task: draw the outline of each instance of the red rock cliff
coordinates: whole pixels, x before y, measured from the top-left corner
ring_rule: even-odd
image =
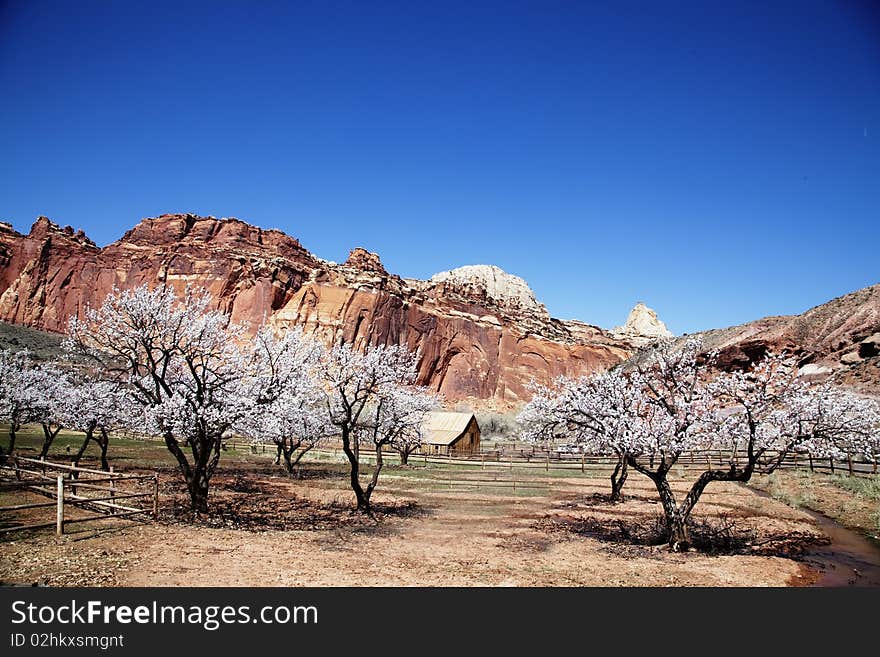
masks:
[[[631,344],[590,325],[553,320],[521,279],[488,266],[466,267],[437,275],[428,281],[406,280],[387,272],[377,255],[357,248],[341,266],[318,259],[283,232],[258,228],[238,220],[182,215],[165,215],[144,220],[114,243],[100,249],[84,235],[39,217],[26,237],[0,222],[0,319],[62,333],[70,316],[100,303],[112,287],[170,284],[180,291],[188,282],[206,288],[233,320],[255,328],[265,321],[279,328],[299,325],[328,342],[341,339],[359,344],[402,343],[421,351],[420,380],[451,399],[479,398],[507,406],[528,398],[525,387],[531,379],[546,382],[561,374],[580,374],[615,365],[631,353]]]

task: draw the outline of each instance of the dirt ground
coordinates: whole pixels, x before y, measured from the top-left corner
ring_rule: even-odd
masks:
[[[59,538],[49,533],[12,534],[0,541],[0,581],[7,583],[62,585],[185,586],[795,586],[813,584],[820,574],[800,556],[826,539],[808,514],[736,484],[712,484],[698,507],[696,540],[702,540],[716,552],[671,553],[665,546],[652,544],[660,508],[648,479],[630,476],[625,503],[611,504],[604,499],[608,486],[605,478],[566,474],[416,465],[386,469],[376,493],[377,520],[351,514],[352,494],[346,489],[341,464],[310,462],[299,479],[288,478],[266,457],[247,455],[223,463],[211,490],[212,515],[191,525],[176,471],[162,465],[160,521],[142,524],[118,520],[71,525],[71,533]]]

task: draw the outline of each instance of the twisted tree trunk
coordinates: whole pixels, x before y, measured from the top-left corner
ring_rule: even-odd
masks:
[[[170,432],[166,432],[163,436],[168,449],[175,457],[185,480],[190,497],[191,507],[194,512],[200,514],[208,514],[208,497],[210,481],[219,459],[222,440],[222,435],[200,435],[190,442],[193,459],[192,465],[182,450],[179,442]]]
[[[53,429],[49,424],[45,422],[41,424],[44,434],[44,440],[40,454],[40,458],[46,458],[49,450],[54,440],[60,431],[62,426],[56,425]]]
[[[74,465],[78,466],[89,444],[93,437],[93,433],[95,428],[95,423],[90,423],[87,427],[85,433],[85,439],[77,452],[73,460]]]
[[[283,457],[286,470],[289,474],[300,473],[299,465],[304,455],[310,451],[315,445],[315,443],[309,443],[303,448],[303,439],[295,440],[287,438],[276,443],[277,449],[276,464],[280,464],[280,459]]]
[[[683,509],[679,508],[666,476],[653,478],[659,495],[664,513],[667,536],[666,541],[674,551],[685,551],[691,546],[691,540],[688,525],[690,509]]]
[[[667,475],[675,460],[668,462],[664,458],[654,472],[641,464],[633,457],[628,455],[627,460],[633,468],[649,477],[653,481],[658,492],[663,510],[666,533],[666,541],[674,551],[686,550],[692,545],[688,525],[690,515],[708,484],[714,481],[734,481],[744,483],[749,481],[754,471],[759,454],[755,454],[749,448],[749,459],[745,467],[740,469],[734,461],[727,470],[718,470],[710,469],[703,472],[693,484],[681,504],[678,504],[668,481]],[[784,454],[777,458],[777,466],[784,459]]]
[[[623,500],[622,491],[628,475],[628,463],[625,455],[618,456],[618,461],[611,476],[611,482],[612,490],[610,500],[614,502]]]

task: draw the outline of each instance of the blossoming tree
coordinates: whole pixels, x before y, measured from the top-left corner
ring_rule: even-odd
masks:
[[[386,446],[397,451],[401,456],[401,462],[405,463],[409,454],[420,446],[423,438],[423,426],[427,413],[438,406],[438,398],[432,393],[428,392],[425,388],[396,385],[388,388],[378,395],[367,412],[366,421],[357,427],[356,432],[358,442],[372,449],[375,455],[375,466],[368,484],[364,491],[368,501],[378,481],[379,474],[383,466],[383,452]]]
[[[100,450],[101,466],[103,470],[110,470],[107,455],[110,433],[119,428],[132,425],[140,410],[133,402],[127,390],[115,382],[87,379],[71,382],[61,410],[62,422],[65,427],[84,433],[84,439],[73,460],[75,465],[78,465],[90,443],[95,442]]]
[[[339,344],[328,351],[322,362],[321,368],[324,384],[328,394],[327,401],[330,422],[337,428],[341,438],[343,451],[350,464],[349,480],[357,500],[357,509],[364,513],[371,514],[371,495],[375,488],[382,465],[381,452],[384,446],[392,443],[400,434],[412,431],[415,424],[420,424],[431,406],[428,395],[424,390],[411,387],[416,378],[418,356],[402,346],[394,345],[369,346],[361,353],[348,344]],[[360,446],[368,443],[373,446],[377,460],[376,467],[366,487],[361,482]]]
[[[270,360],[277,371],[281,385],[275,398],[270,402],[256,406],[240,420],[236,427],[236,431],[253,440],[271,442],[277,447],[276,464],[280,464],[282,457],[288,473],[293,473],[304,456],[324,439],[336,432],[334,426],[329,423],[326,410],[326,395],[317,377],[316,369],[324,353],[322,346],[318,342],[305,338],[300,329],[288,331],[280,340],[268,332],[259,333],[256,339],[263,343],[261,353],[274,355]]]
[[[44,386],[44,370],[34,364],[31,360],[27,351],[13,352],[6,350],[0,350],[0,420],[9,424],[8,436],[9,440],[6,454],[11,454],[15,448],[17,433],[24,424],[38,420],[38,413],[42,405],[42,390]],[[4,454],[0,448],[0,455]]]
[[[33,422],[41,424],[44,436],[40,452],[40,457],[46,457],[53,442],[63,426],[63,409],[70,383],[67,374],[54,363],[35,363],[29,357],[27,350],[16,353],[5,351],[0,352],[0,415],[9,425],[9,454],[14,449],[16,434],[23,424]]]
[[[643,402],[639,389],[632,385],[628,377],[619,371],[612,371],[574,379],[563,377],[556,380],[551,386],[532,385],[533,398],[524,407],[517,419],[521,426],[523,439],[535,441],[563,438],[579,446],[585,452],[616,456],[616,464],[611,476],[611,501],[620,501],[628,473],[625,444],[620,435],[630,430],[633,418],[639,415],[638,405]]]
[[[828,385],[814,386],[797,376],[796,364],[782,356],[769,356],[746,372],[724,373],[713,378],[709,359],[703,356],[703,342],[694,338],[679,347],[669,340],[658,344],[634,372],[624,375],[610,374],[626,404],[615,404],[612,396],[598,384],[603,378],[561,382],[561,391],[554,399],[537,401],[526,418],[531,423],[566,423],[587,436],[596,450],[623,454],[630,467],[648,477],[655,484],[664,514],[667,541],[675,549],[686,549],[690,543],[688,520],[708,484],[717,481],[748,482],[755,472],[772,473],[793,450],[802,449],[821,456],[871,451],[879,429],[877,403]],[[727,455],[723,466],[710,466],[697,477],[682,500],[678,500],[669,482],[669,473],[684,453],[719,448]],[[606,431],[600,421],[600,406],[620,409],[618,430]]]
[[[281,379],[284,368],[276,367],[279,354],[266,350],[266,341],[245,339],[243,328],[231,323],[226,315],[210,308],[212,298],[205,292],[188,288],[179,300],[169,288],[150,290],[146,285],[132,290],[111,292],[100,308],[87,310],[82,320],[73,317],[69,322],[67,347],[92,359],[100,368],[104,377],[126,385],[134,402],[142,408],[147,430],[160,435],[177,462],[187,486],[194,512],[207,512],[209,484],[220,458],[223,439],[235,424],[256,406],[273,401],[285,383]]]

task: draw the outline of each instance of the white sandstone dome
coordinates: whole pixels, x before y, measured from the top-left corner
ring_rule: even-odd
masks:
[[[467,296],[477,296],[482,297],[502,307],[524,309],[546,314],[546,308],[538,301],[526,281],[518,276],[507,273],[495,265],[468,265],[435,274],[428,282],[432,286],[442,285],[448,290]]]
[[[622,326],[612,329],[612,335],[619,338],[626,339],[639,346],[651,343],[661,339],[673,337],[673,335],[658,317],[655,311],[639,301],[629,313],[626,323]]]

